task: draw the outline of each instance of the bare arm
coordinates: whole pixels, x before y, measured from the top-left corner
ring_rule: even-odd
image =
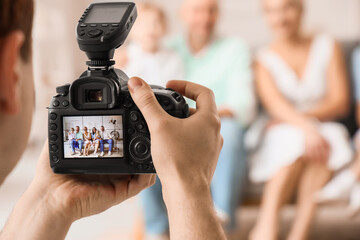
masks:
[[[139,175],[133,176],[129,175],[111,176],[85,176],[64,175],[54,174],[51,169],[49,163],[49,159],[48,144],[45,144],[39,160],[35,177],[31,184],[16,205],[11,215],[0,234],[0,240],[17,239],[24,240],[59,240],[64,239],[72,223],[81,218],[97,214],[139,193],[141,190],[150,186],[155,182],[155,175]]]
[[[271,75],[268,71],[264,66],[257,62],[255,64],[255,83],[257,92],[260,99],[263,105],[269,114],[277,121],[284,122],[295,125],[302,129],[307,130],[313,129],[312,123],[305,115],[300,112],[289,102],[282,95],[277,88]]]
[[[151,135],[151,150],[154,164],[163,187],[164,200],[168,211],[170,226],[170,236],[172,240],[221,240],[226,238],[225,234],[214,210],[210,192],[210,185],[216,166],[223,140],[220,134],[220,120],[218,116],[213,93],[208,89],[197,84],[181,81],[169,81],[167,87],[174,89],[187,97],[196,101],[197,110],[192,109],[192,115],[186,119],[178,119],[170,117],[160,106],[149,86],[141,80],[132,78],[129,83],[129,89],[136,104],[142,112],[148,124]],[[179,140],[174,142],[174,135]],[[155,146],[167,146],[160,148]]]
[[[349,95],[348,80],[346,70],[346,66],[342,50],[339,44],[337,42],[334,47],[334,51],[329,67],[327,75],[328,84],[326,97],[306,113],[309,116],[317,119],[321,121],[327,121],[336,119],[344,117],[348,114],[349,110]]]

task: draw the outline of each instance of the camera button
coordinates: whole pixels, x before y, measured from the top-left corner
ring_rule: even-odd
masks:
[[[51,124],[50,127],[51,132],[52,131],[56,131],[57,129],[57,125],[55,124]]]
[[[66,100],[62,102],[63,107],[68,107],[69,105],[69,101]]]
[[[143,124],[139,124],[136,126],[139,131],[140,129],[140,131],[144,129],[145,127]]]
[[[135,130],[131,128],[129,129],[128,130],[128,134],[130,134],[131,135],[135,133]]]
[[[133,122],[137,122],[140,118],[139,113],[135,112],[132,112],[130,115],[130,120]]]
[[[148,170],[149,169],[149,165],[147,164],[141,164],[137,165],[137,168],[140,170]]]
[[[103,32],[103,31],[99,29],[94,29],[96,30],[92,30],[88,31],[87,35],[91,38],[95,38],[100,36]]]
[[[112,27],[119,27],[119,24],[112,24]]]
[[[123,106],[127,108],[131,108],[133,104],[131,99],[129,98],[131,97],[127,97],[124,99],[124,103]]]
[[[90,27],[97,27],[97,24],[90,24]]]
[[[135,146],[136,151],[137,153],[142,155],[147,153],[148,149],[146,145],[140,142],[141,143],[137,143]]]
[[[55,155],[53,156],[52,157],[52,161],[55,163],[59,162],[59,157]]]
[[[52,134],[50,138],[50,140],[54,142],[58,140],[58,136],[54,134]]]
[[[143,136],[137,136],[130,142],[129,146],[130,154],[134,161],[138,163],[146,163],[149,161],[151,161],[150,144],[150,140],[147,138]]]
[[[51,151],[54,152],[58,151],[58,146],[53,144],[52,146],[51,144]]]
[[[85,34],[84,30],[83,32],[82,30],[79,34],[79,36],[84,36]]]
[[[56,100],[55,100],[52,105],[55,107],[58,107],[60,104],[60,102]]]
[[[100,26],[104,27],[108,27],[110,25],[108,24],[103,24]]]
[[[166,107],[170,105],[170,100],[169,99],[165,99],[163,102],[163,105]]]
[[[175,92],[171,94],[174,99],[178,102],[182,102],[181,101],[183,98],[179,93]]]
[[[80,27],[83,28],[87,27],[87,25],[85,24],[80,24]]]
[[[50,116],[50,120],[52,120],[52,121],[56,120],[57,116],[57,114],[53,113],[51,113]]]

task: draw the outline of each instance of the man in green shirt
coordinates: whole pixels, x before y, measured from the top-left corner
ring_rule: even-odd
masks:
[[[228,230],[233,229],[235,222],[235,211],[238,204],[246,170],[246,160],[243,145],[243,138],[244,130],[254,117],[256,110],[256,103],[253,88],[250,51],[242,40],[216,37],[215,28],[218,18],[219,8],[217,0],[184,0],[181,12],[181,17],[187,31],[184,36],[176,38],[169,43],[169,47],[177,52],[182,59],[185,69],[185,79],[200,84],[209,88],[213,91],[221,120],[221,133],[224,138],[224,144],[212,183],[212,197],[219,217]],[[142,192],[142,199],[145,207],[145,219],[147,235],[155,239],[165,239],[168,226],[166,212],[161,199],[161,186],[158,180],[155,186]],[[190,105],[195,106],[193,101]]]

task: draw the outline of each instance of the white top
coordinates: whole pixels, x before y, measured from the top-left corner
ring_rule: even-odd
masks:
[[[184,76],[183,71],[183,66],[181,60],[176,53],[169,49],[162,48],[157,52],[153,54],[147,53],[142,50],[141,46],[133,42],[128,47],[128,63],[124,70],[128,75],[130,77],[136,76],[141,78],[145,80],[148,84],[156,85],[164,87],[169,80],[182,80]]]
[[[101,138],[101,139],[105,140],[106,139],[111,139],[111,136],[110,135],[106,130],[104,131],[99,130],[99,134]]]
[[[298,110],[303,111],[307,110],[323,98],[326,92],[327,81],[327,77],[326,75],[333,52],[334,40],[329,36],[320,34],[314,37],[311,47],[305,71],[303,74],[302,78],[299,78],[292,68],[275,52],[269,49],[262,50],[258,55],[258,60],[271,74],[278,88],[284,97],[296,106]]]

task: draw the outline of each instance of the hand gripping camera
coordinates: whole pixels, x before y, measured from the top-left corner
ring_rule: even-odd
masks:
[[[120,47],[127,37],[137,17],[136,4],[129,2],[112,2],[110,3],[94,3],[87,8],[80,19],[76,30],[78,43],[81,50],[85,52],[90,60],[87,62],[88,68],[80,77],[71,84],[57,87],[57,95],[52,98],[48,112],[48,130],[50,161],[51,167],[55,173],[64,174],[117,174],[156,173],[152,161],[150,149],[150,136],[146,121],[132,99],[127,86],[128,76],[120,70],[113,67],[115,63],[112,59],[116,48]],[[189,108],[183,96],[172,90],[156,86],[152,86],[153,91],[159,103],[167,113],[178,118],[185,118],[189,116]]]

